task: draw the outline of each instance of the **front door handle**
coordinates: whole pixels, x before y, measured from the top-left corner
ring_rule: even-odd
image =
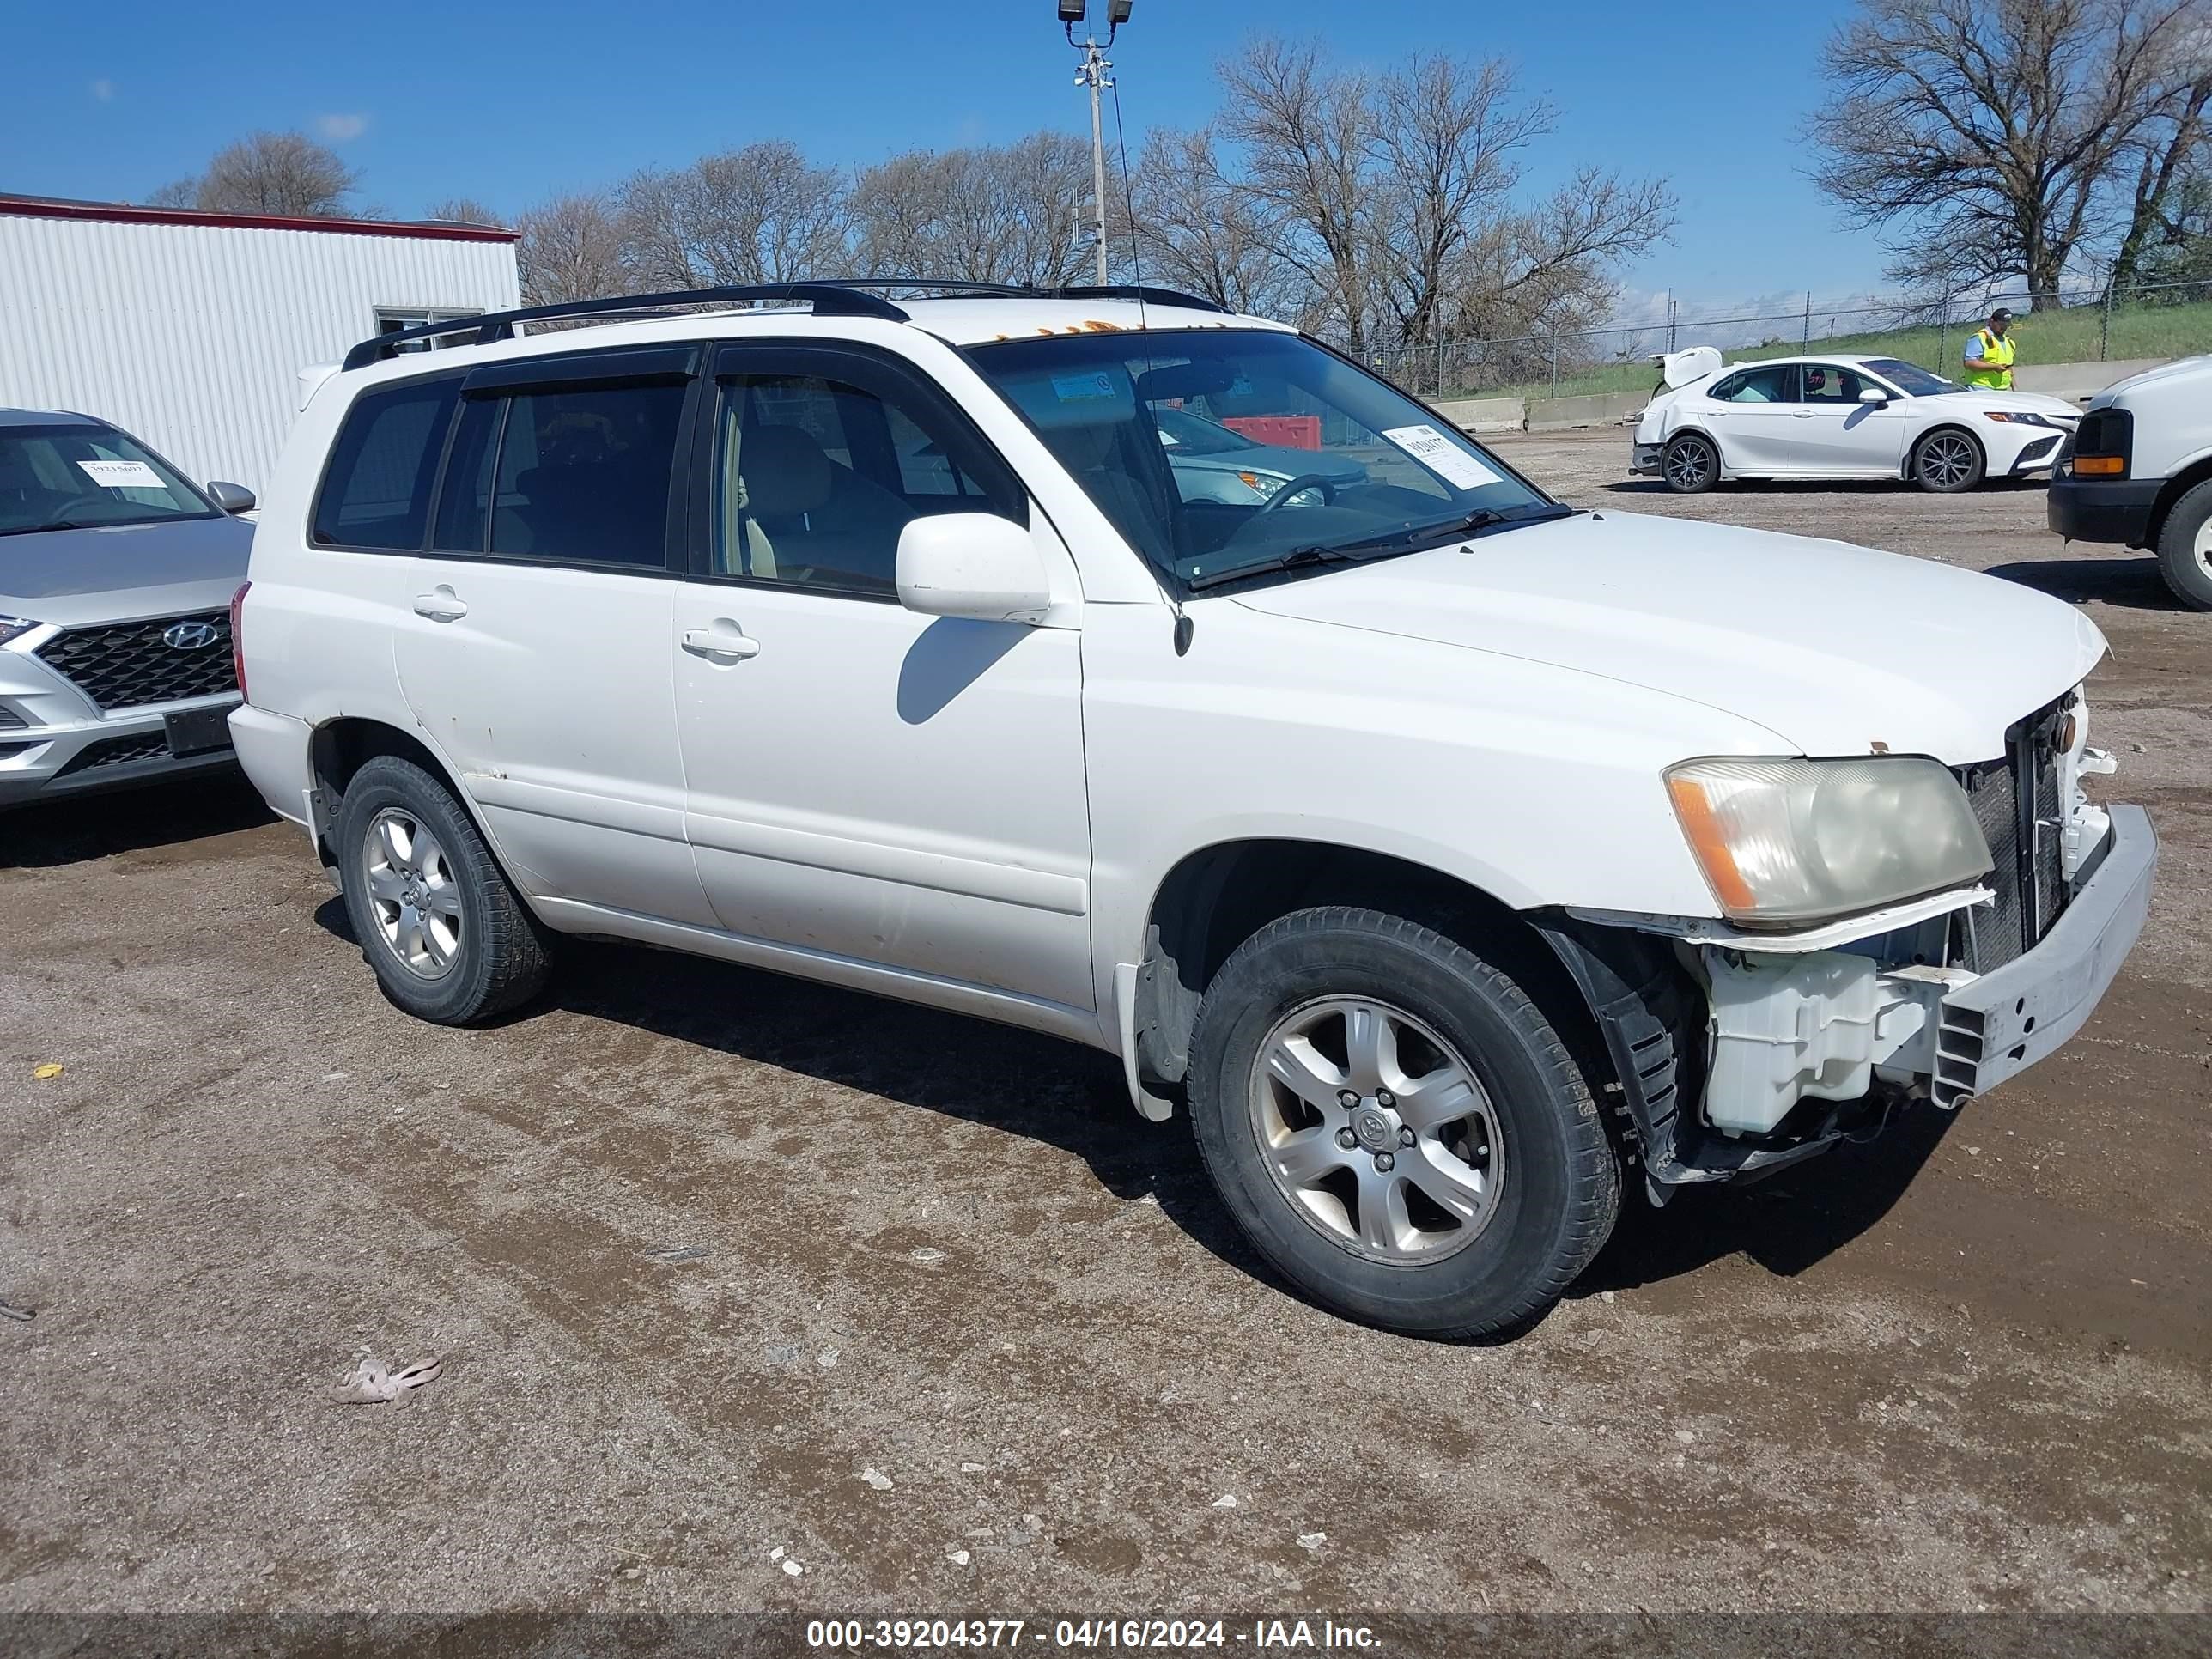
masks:
[[[1814,411],[1808,410],[1793,410],[1793,417],[1799,419],[1808,419],[1814,418]]]
[[[441,623],[452,623],[467,615],[468,606],[449,586],[441,584],[428,593],[419,594],[413,599],[413,610],[419,617]]]
[[[745,635],[733,620],[718,617],[709,628],[686,630],[680,637],[684,650],[702,657],[729,663],[750,659],[760,653],[759,641]]]

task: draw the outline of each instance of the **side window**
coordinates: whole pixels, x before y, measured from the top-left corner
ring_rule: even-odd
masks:
[[[1856,404],[1866,384],[1856,373],[1838,366],[1807,364],[1801,367],[1802,401],[1811,403]]]
[[[894,598],[898,539],[907,523],[927,512],[980,511],[1020,518],[1024,507],[1010,477],[993,489],[979,482],[978,439],[921,399],[834,375],[763,372],[721,375],[712,486],[711,574],[798,586],[857,597]]]
[[[481,555],[485,550],[498,439],[507,405],[499,397],[465,397],[462,402],[460,416],[446,466],[430,545],[435,550]]]
[[[570,562],[665,568],[672,468],[687,389],[684,385],[605,383],[514,394],[509,399],[489,485],[489,549],[493,555]],[[466,492],[456,459],[457,493]]]
[[[459,394],[459,379],[447,377],[367,393],[357,398],[343,419],[311,520],[313,538],[318,544],[342,547],[416,550],[422,547],[448,420]]]
[[[1791,401],[1790,366],[1741,370],[1717,384],[1710,394],[1715,400],[1747,404],[1763,404]]]

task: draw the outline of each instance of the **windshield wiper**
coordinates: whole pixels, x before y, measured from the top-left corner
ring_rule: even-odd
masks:
[[[0,535],[40,533],[52,531],[72,530],[94,527],[80,521],[64,520],[55,522],[19,526],[0,531]]]
[[[1564,503],[1542,503],[1523,507],[1504,509],[1480,508],[1456,520],[1414,527],[1344,544],[1346,550],[1355,551],[1409,546],[1426,540],[1439,543],[1492,529],[1553,520],[1572,515],[1575,510]]]
[[[1269,574],[1327,563],[1354,562],[1360,555],[1346,548],[1317,544],[1296,547],[1264,559],[1224,569],[1195,574],[1187,580],[1187,584],[1194,592],[1260,574]]]

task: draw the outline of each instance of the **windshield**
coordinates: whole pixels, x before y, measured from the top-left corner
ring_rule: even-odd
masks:
[[[129,436],[109,427],[60,425],[0,427],[0,535],[218,516],[216,509],[170,466]]]
[[[1464,532],[1472,519],[1493,528],[1527,515],[1565,513],[1466,438],[1377,378],[1293,333],[1253,328],[1057,336],[975,347],[970,358],[1025,417],[1120,532],[1155,565],[1182,584],[1203,586],[1304,562],[1403,552]],[[1199,462],[1189,439],[1213,433],[1264,446],[1264,459]]]
[[[1893,359],[1868,359],[1863,365],[1869,371],[1880,376],[1909,396],[1929,396],[1963,391],[1962,386],[1916,365]]]

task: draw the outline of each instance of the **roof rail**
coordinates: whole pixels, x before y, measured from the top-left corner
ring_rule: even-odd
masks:
[[[864,316],[894,321],[908,320],[908,313],[890,301],[848,284],[830,283],[793,283],[778,284],[715,287],[593,299],[452,319],[388,332],[358,343],[348,351],[342,367],[348,371],[390,358],[406,343],[472,331],[477,345],[513,338],[514,325],[628,313],[715,303],[773,301],[811,304],[817,314]]]
[[[356,344],[344,356],[343,369],[353,370],[396,356],[407,343],[473,331],[477,345],[514,338],[514,325],[723,303],[754,302],[810,303],[817,315],[862,316],[892,321],[911,320],[906,310],[869,289],[915,289],[943,291],[945,296],[1064,299],[1117,299],[1219,313],[1225,308],[1208,299],[1148,285],[1076,285],[1045,287],[915,277],[864,277],[761,285],[724,286],[599,298],[451,319],[388,332]]]

